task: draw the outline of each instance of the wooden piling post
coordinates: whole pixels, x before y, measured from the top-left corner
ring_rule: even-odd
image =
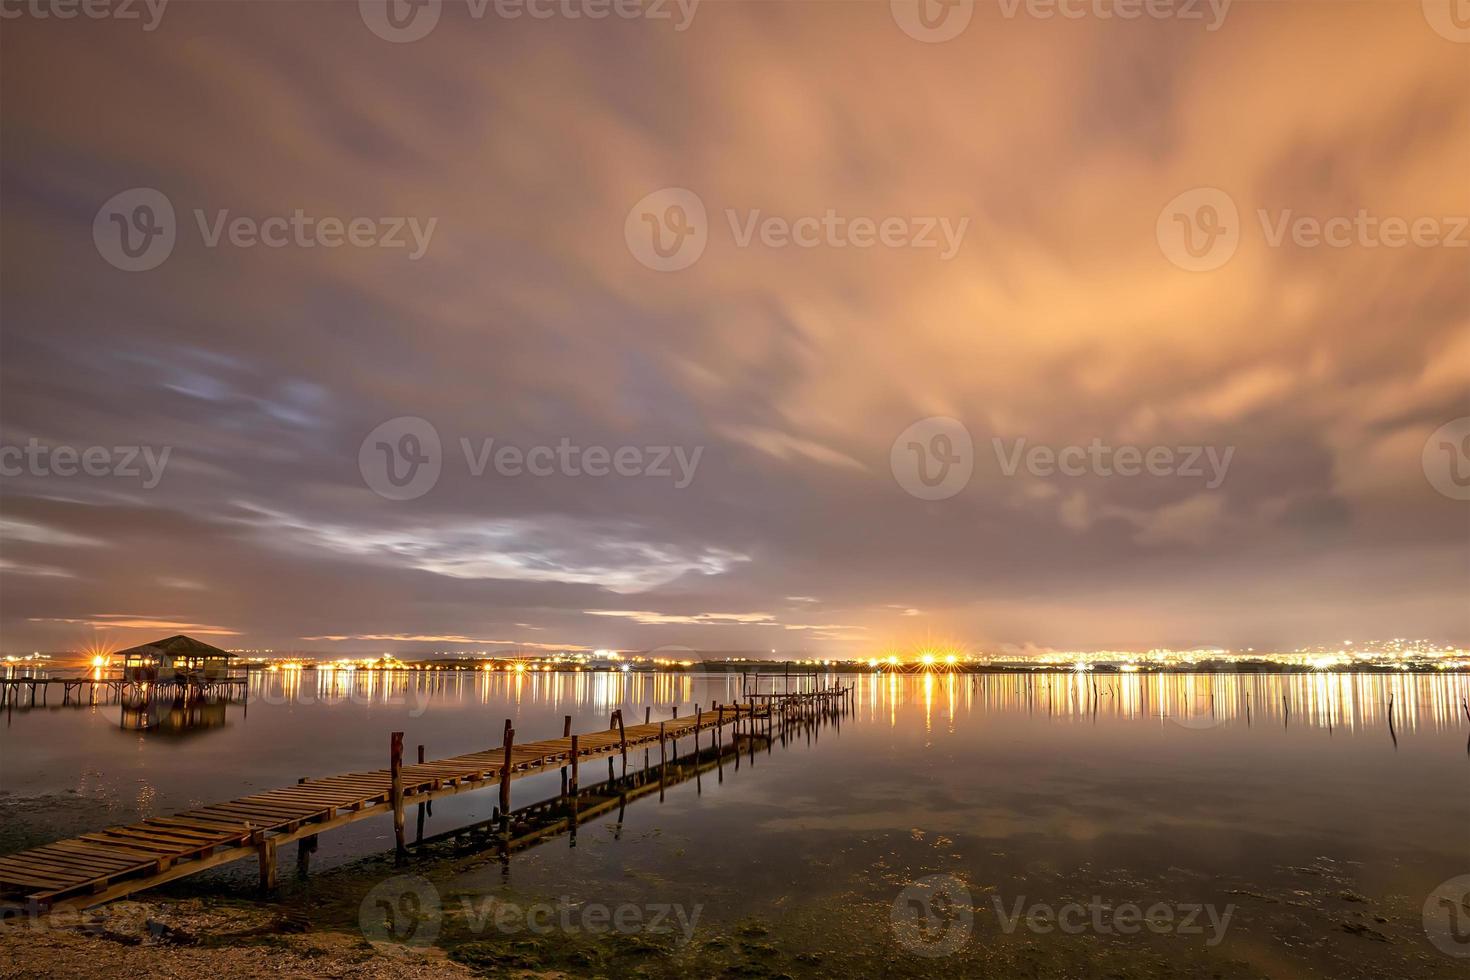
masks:
[[[645,711],[645,724],[651,723],[651,706],[646,706]]]
[[[298,840],[297,861],[298,874],[303,878],[307,876],[309,868],[310,855],[316,851],[318,844],[318,835],[311,835]]]
[[[275,839],[267,836],[262,832],[257,832],[254,836],[258,852],[259,870],[259,888],[262,895],[268,895],[277,888],[277,845]]]
[[[568,769],[566,765],[563,765],[560,770],[562,796],[567,795],[568,789]],[[571,737],[572,718],[571,714],[564,716],[564,723],[563,738]]]
[[[406,856],[405,838],[404,793],[402,772],[403,732],[392,732],[390,739],[390,758],[391,798],[395,838],[395,856],[397,861],[402,862]]]
[[[508,720],[504,736],[504,745],[503,762],[501,771],[499,804],[501,812],[502,832],[508,837],[510,828],[510,810],[511,792],[510,788],[512,765],[512,754],[515,732]]]
[[[620,750],[625,771],[627,763],[627,742],[622,710],[620,708],[616,713],[617,728],[619,732]]]

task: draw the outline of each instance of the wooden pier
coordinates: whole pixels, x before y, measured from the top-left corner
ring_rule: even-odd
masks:
[[[100,691],[104,699],[143,698],[158,699],[205,696],[233,698],[243,697],[248,689],[248,677],[224,677],[144,682],[115,678],[99,678],[83,676],[68,678],[0,678],[0,706],[33,708],[47,706],[47,695],[52,685],[62,686],[62,704],[96,703]]]
[[[734,737],[770,737],[775,725],[837,709],[852,695],[852,686],[784,695],[752,695],[742,703],[719,705],[655,723],[646,709],[644,723],[627,725],[616,710],[607,729],[572,735],[569,715],[561,738],[519,744],[508,720],[501,746],[449,758],[403,765],[401,732],[391,733],[389,768],[299,781],[296,785],[105,830],[0,857],[0,899],[36,912],[63,907],[85,908],[251,856],[258,858],[263,891],[276,886],[278,848],[293,841],[299,842],[298,865],[304,869],[320,833],[391,812],[399,856],[405,855],[405,807],[466,791],[497,786],[505,838],[510,838],[510,785],[513,780],[560,769],[571,797],[577,795],[581,763],[607,757],[611,777],[614,757],[620,756],[626,769],[628,749],[657,745],[662,760],[675,741],[734,727]]]

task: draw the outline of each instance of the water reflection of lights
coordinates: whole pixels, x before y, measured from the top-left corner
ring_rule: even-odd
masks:
[[[946,697],[952,718],[961,705],[969,712],[1026,713],[1061,721],[1108,719],[1180,723],[1192,728],[1256,724],[1301,725],[1330,731],[1386,728],[1391,704],[1395,729],[1400,735],[1424,728],[1436,731],[1464,727],[1470,696],[1470,675],[1454,673],[1418,674],[1405,673],[1213,674],[1074,673],[945,675]],[[859,677],[855,692],[861,714],[875,721],[880,711],[887,714],[890,726],[896,725],[899,707],[922,698],[926,732],[932,729],[935,674],[906,675],[887,672]]]
[[[293,671],[256,671],[250,675],[250,698],[256,700],[279,703],[355,703],[403,704],[413,708],[426,708],[436,695],[452,694],[488,704],[497,701],[558,705],[564,702],[603,709],[643,697],[661,705],[693,702],[697,683],[700,697],[732,703],[741,697],[740,674],[698,675],[684,673],[605,671],[526,671],[301,670]]]
[[[1023,713],[1060,722],[1107,719],[1160,723],[1178,722],[1192,728],[1271,724],[1349,732],[1387,727],[1390,702],[1397,734],[1462,727],[1467,723],[1464,704],[1470,699],[1470,675],[1449,672],[1356,674],[1325,671],[1297,674],[1193,674],[1072,672],[1036,674],[962,674],[936,667],[936,671],[911,674],[889,671],[849,676],[860,716],[896,727],[900,708],[921,698],[926,732],[933,731],[936,698],[951,727],[960,713]],[[599,710],[643,699],[655,704],[690,703],[699,699],[734,701],[741,695],[741,675],[632,671],[390,671],[341,669],[253,671],[250,683],[251,698],[301,703],[355,701],[426,707],[437,693],[448,692],[472,701],[591,706]]]

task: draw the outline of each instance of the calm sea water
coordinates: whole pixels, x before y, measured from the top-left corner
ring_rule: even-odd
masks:
[[[484,899],[580,910],[598,904],[697,919],[674,949],[629,948],[630,964],[651,973],[686,971],[923,975],[954,972],[1047,976],[1464,976],[1470,939],[1453,928],[1432,943],[1435,888],[1470,871],[1470,675],[962,675],[840,677],[856,689],[842,721],[800,728],[695,775],[690,764],[664,786],[545,843],[502,860],[491,850],[441,852],[400,870],[380,858],[393,839],[389,820],[371,820],[324,836],[309,879],[288,884],[280,901],[323,926],[350,926],[375,890],[429,887],[444,916],[434,924],[436,945],[498,968],[506,955],[536,958],[567,937],[486,925]],[[676,674],[347,674],[309,671],[255,675],[248,700],[191,717],[154,712],[147,731],[120,705],[60,706],[6,712],[0,731],[6,850],[294,782],[298,777],[385,767],[390,731],[436,758],[497,745],[507,717],[523,741],[559,736],[565,714],[579,732],[603,727],[616,707],[631,721],[736,699],[740,677]],[[440,799],[425,822],[428,836],[491,817],[494,791]],[[167,889],[175,894],[246,894],[255,871],[246,863]],[[558,794],[557,775],[514,783],[515,807]],[[1155,910],[1147,925],[1133,929],[1132,907]],[[607,774],[590,765],[583,785]]]

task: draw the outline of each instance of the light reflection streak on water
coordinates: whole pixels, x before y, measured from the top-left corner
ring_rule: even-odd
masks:
[[[1160,722],[1174,721],[1201,728],[1230,724],[1302,725],[1331,731],[1380,729],[1388,725],[1391,703],[1393,725],[1397,732],[1454,730],[1467,724],[1463,701],[1470,700],[1470,675],[1459,673],[1417,674],[1353,674],[1324,672],[1296,674],[1097,674],[1069,673],[1029,674],[945,675],[951,725],[960,695],[968,712],[1038,714],[1065,721],[1101,718]],[[899,676],[889,673],[886,684],[873,676],[857,686],[859,706],[870,719],[886,707],[891,726],[896,724],[897,711],[910,698],[923,700],[926,733],[932,733],[934,674],[907,675],[919,683],[901,686]]]

